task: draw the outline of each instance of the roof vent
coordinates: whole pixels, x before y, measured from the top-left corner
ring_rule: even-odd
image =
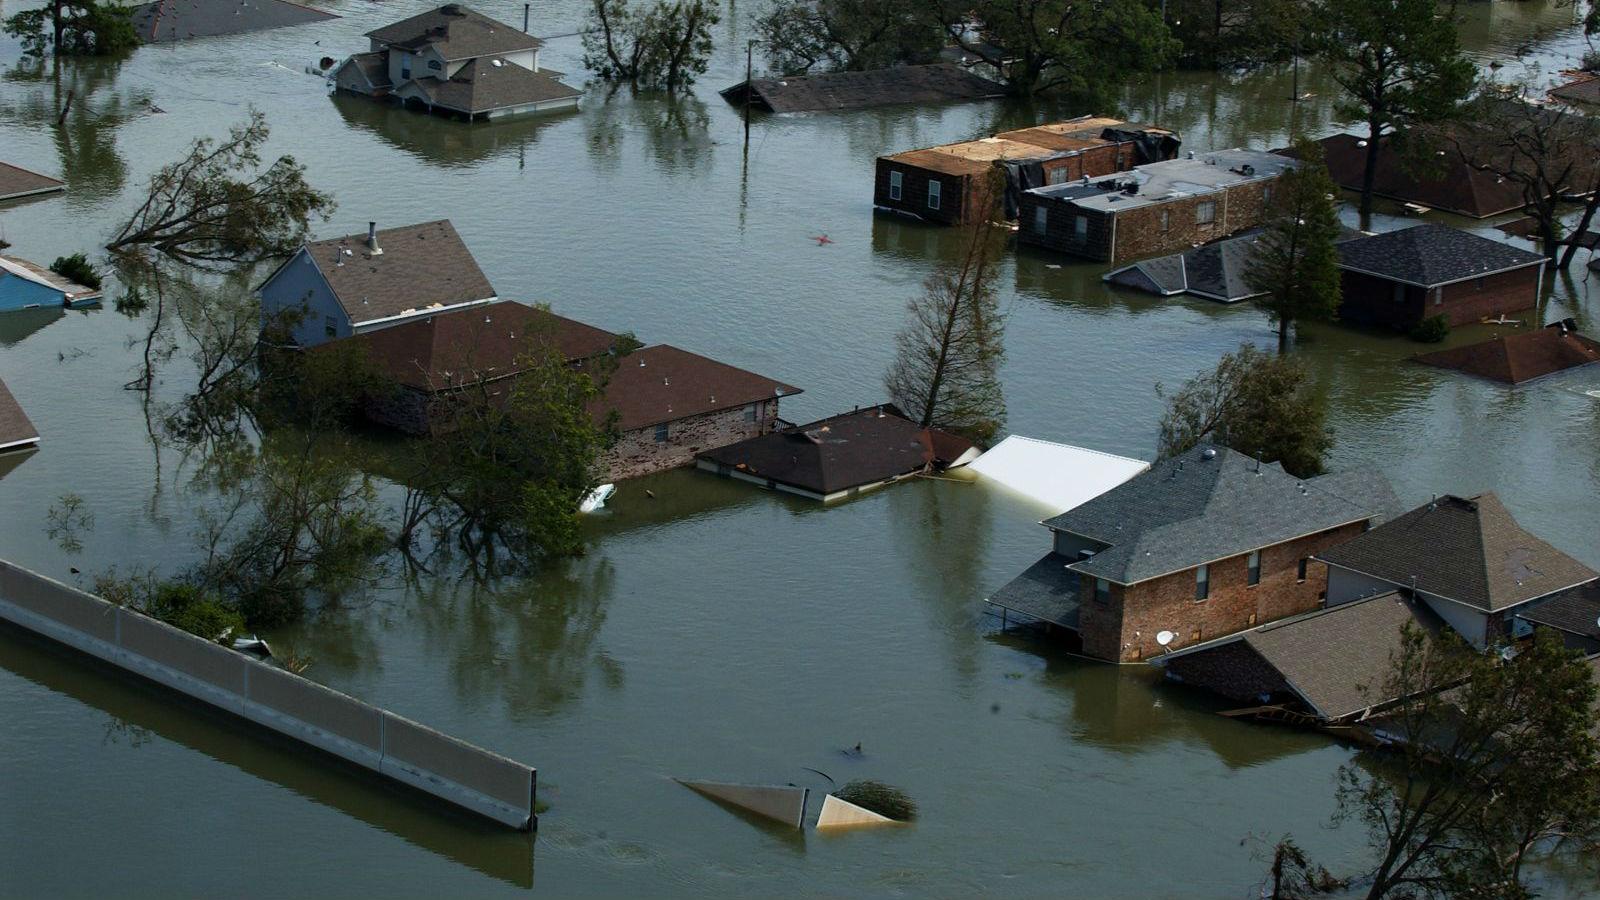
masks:
[[[497,58],[491,61],[491,64],[495,67],[502,67],[504,64],[503,60]]]
[[[1202,459],[1209,460],[1214,459],[1217,454],[1215,448],[1207,447],[1202,450],[1201,455]]]
[[[1196,152],[1190,149],[1187,153],[1187,159],[1192,160],[1196,159]]]
[[[639,361],[639,367],[646,367],[646,362],[642,357]]]
[[[369,222],[369,229],[366,243],[368,254],[372,256],[381,255],[383,252],[378,243],[377,236],[376,222]]]
[[[670,379],[664,376],[663,381],[664,386],[670,386]]]

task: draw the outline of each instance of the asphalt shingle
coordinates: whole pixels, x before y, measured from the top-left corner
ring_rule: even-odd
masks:
[[[1443,225],[1420,225],[1341,242],[1338,246],[1341,267],[1371,274],[1390,280],[1423,287],[1431,287],[1511,269],[1544,264],[1544,257],[1506,244]]]

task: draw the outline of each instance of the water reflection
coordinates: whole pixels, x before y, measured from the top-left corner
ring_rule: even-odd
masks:
[[[10,311],[0,315],[0,347],[10,347],[19,343],[31,335],[67,317],[67,311],[59,307],[40,307],[40,308]]]
[[[336,93],[330,96],[331,101],[347,124],[358,131],[375,135],[387,143],[431,165],[454,169],[468,168],[475,164],[516,154],[521,168],[530,148],[537,149],[542,132],[580,115],[570,110],[532,116],[473,123],[449,121],[413,110],[365,98]]]
[[[709,163],[716,143],[710,132],[710,112],[705,102],[693,94],[670,95],[654,92],[637,92],[619,85],[597,87],[588,95],[587,146],[592,161],[600,170],[613,172],[623,164],[628,133],[637,132],[644,137],[644,151],[661,172],[689,174],[704,178],[711,175]]]
[[[5,477],[33,456],[39,450],[36,446],[22,450],[8,451],[0,454],[0,480]]]
[[[127,177],[127,163],[116,147],[117,131],[123,124],[150,113],[150,94],[142,88],[112,88],[124,59],[112,58],[43,59],[23,56],[2,78],[8,82],[36,87],[0,109],[0,117],[32,127],[49,127],[59,158],[60,177],[70,185],[66,201],[76,209],[93,208],[120,192]],[[57,125],[61,112],[71,102],[65,118]]]
[[[910,582],[938,632],[946,637],[954,670],[969,684],[977,675],[980,667],[980,642],[972,599],[985,595],[990,543],[994,535],[993,493],[972,481],[919,480],[883,488],[893,535],[893,556],[906,561]]]

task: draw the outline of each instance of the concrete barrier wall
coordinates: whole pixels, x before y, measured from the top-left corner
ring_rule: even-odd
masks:
[[[504,824],[524,830],[534,828],[535,770],[315,683],[9,563],[0,560],[0,618],[305,743]]]

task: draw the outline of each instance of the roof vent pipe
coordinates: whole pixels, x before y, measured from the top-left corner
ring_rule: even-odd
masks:
[[[383,251],[378,244],[376,224],[375,221],[369,221],[369,229],[366,243],[367,247],[368,253],[373,256],[381,255]]]

